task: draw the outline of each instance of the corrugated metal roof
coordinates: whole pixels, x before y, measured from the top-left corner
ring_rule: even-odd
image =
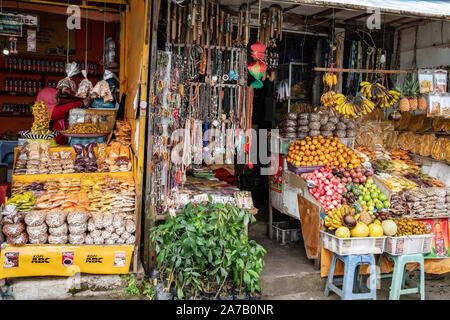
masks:
[[[400,14],[408,14],[408,13],[420,16],[433,16],[442,18],[444,17],[448,19],[450,18],[450,1],[420,0],[294,0],[293,3],[305,3],[305,4],[330,6],[337,5],[349,8],[355,8],[355,9],[363,7],[379,8],[383,11],[390,12],[394,12]]]

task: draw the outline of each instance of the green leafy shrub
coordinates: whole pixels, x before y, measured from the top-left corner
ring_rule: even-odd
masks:
[[[260,291],[259,280],[263,266],[263,260],[266,250],[254,241],[249,239],[245,233],[245,227],[256,218],[237,207],[229,204],[211,203],[211,197],[206,204],[188,204],[182,213],[177,214],[175,218],[167,217],[165,223],[151,229],[150,238],[154,245],[157,255],[157,261],[161,275],[161,279],[165,281],[168,290],[173,282],[176,286],[179,299],[183,298],[187,292],[196,296],[199,292],[215,293],[216,298],[219,294],[226,292],[225,288],[233,287],[241,292],[246,290],[252,293]]]

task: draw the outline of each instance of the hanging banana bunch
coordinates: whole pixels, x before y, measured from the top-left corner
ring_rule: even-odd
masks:
[[[326,73],[325,73],[322,79],[324,84],[325,85],[329,87],[330,89],[335,85],[337,84],[337,78],[336,74],[328,72]]]
[[[365,115],[372,112],[375,107],[375,104],[371,100],[367,99],[360,95],[353,97],[352,95],[346,96],[342,94],[336,94],[336,103],[335,108],[337,112],[347,118],[356,118],[360,116]]]
[[[326,107],[333,107],[336,103],[336,94],[334,90],[332,89],[337,83],[337,78],[336,74],[330,72],[326,72],[323,76],[322,80],[324,84],[325,87],[328,87],[328,91],[327,91],[322,95],[320,100],[322,104]]]
[[[378,83],[362,82],[361,81],[360,86],[361,87],[360,91],[365,97],[373,102],[377,106],[382,108],[386,108],[394,105],[399,99],[400,93],[394,90],[388,90],[382,85]]]
[[[334,106],[336,103],[336,93],[332,90],[326,92],[322,95],[320,100],[322,104],[326,107],[334,107]]]

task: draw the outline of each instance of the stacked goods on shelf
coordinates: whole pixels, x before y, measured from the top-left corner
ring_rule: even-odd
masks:
[[[356,129],[356,135],[355,142],[356,146],[363,147],[370,147],[372,148],[376,145],[384,146],[389,134],[394,131],[394,127],[391,121],[381,121],[383,122],[375,121],[366,121],[364,122],[360,122]]]
[[[282,117],[281,122],[279,125],[280,130],[280,134],[282,137],[289,138],[296,138],[297,136],[297,120],[298,114],[296,113],[291,112]]]
[[[436,218],[449,216],[450,202],[450,192],[449,188],[444,188],[435,187],[431,188],[410,190],[403,190],[392,197],[392,205],[390,209],[390,212],[392,216],[406,217],[414,219],[419,219],[431,217]]]
[[[14,170],[15,175],[54,174],[97,172],[125,172],[131,170],[131,163],[129,147],[117,142],[113,142],[109,147],[104,144],[98,144],[97,150],[94,143],[86,145],[77,144],[72,147],[62,148],[50,148],[46,145],[35,143],[26,143],[19,147],[17,159]],[[75,159],[72,158],[75,153]]]
[[[32,244],[102,244],[134,244],[135,240],[136,221],[134,217],[135,199],[135,187],[132,177],[113,177],[106,175],[98,176],[86,174],[80,179],[72,178],[53,178],[44,182],[44,187],[46,191],[36,198],[29,192],[22,195],[17,194],[9,199],[9,205],[14,205],[16,211],[24,215],[26,227],[25,233],[27,240],[20,242],[20,245],[26,244],[28,240]],[[104,225],[99,228],[99,218]],[[18,243],[18,241],[7,242],[11,244]],[[89,222],[97,223],[93,227]]]
[[[296,138],[303,139],[308,136],[312,137],[320,135],[324,137],[332,136],[342,138],[355,138],[355,121],[344,117],[335,116],[331,113],[319,111],[318,113],[308,113],[304,112],[300,113],[294,113],[292,112],[284,116],[279,126],[280,130],[281,136],[287,138]]]
[[[118,142],[126,146],[130,146],[131,142],[131,126],[129,122],[127,121],[118,121],[120,120],[116,121],[116,125],[117,129],[115,130],[114,131],[115,138],[112,142]]]
[[[28,234],[26,233],[24,221],[24,214],[19,212],[16,207],[12,204],[7,204],[1,213],[3,217],[0,223],[3,226],[2,229],[3,234],[6,236],[6,241],[12,245],[16,246],[20,246],[26,244],[28,240]]]

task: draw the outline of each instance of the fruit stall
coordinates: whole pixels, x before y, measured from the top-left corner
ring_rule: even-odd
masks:
[[[288,113],[282,116],[279,123],[279,149],[283,164],[278,173],[277,189],[271,184],[269,206],[300,221],[307,254],[309,259],[316,259],[316,266],[320,265],[322,277],[328,275],[333,251],[341,253],[344,248],[352,248],[346,254],[387,252],[397,254],[423,253],[425,258],[425,272],[441,274],[450,271],[450,243],[449,239],[450,177],[449,162],[450,140],[448,136],[449,120],[444,113],[431,113],[429,102],[431,94],[448,89],[431,82],[431,92],[420,94],[419,81],[405,81],[404,88],[398,84],[391,91],[379,82],[361,82],[357,85],[359,92],[356,98],[334,93],[333,89],[336,85],[335,76],[328,70],[323,77],[324,93],[321,100],[322,106],[311,111],[303,110]],[[393,272],[393,264],[384,258],[381,262],[381,273]],[[342,274],[342,265],[337,264],[335,274]],[[416,114],[414,106],[420,102],[420,112]],[[310,219],[311,214],[317,215],[319,219]],[[412,109],[405,111],[407,102]]]

